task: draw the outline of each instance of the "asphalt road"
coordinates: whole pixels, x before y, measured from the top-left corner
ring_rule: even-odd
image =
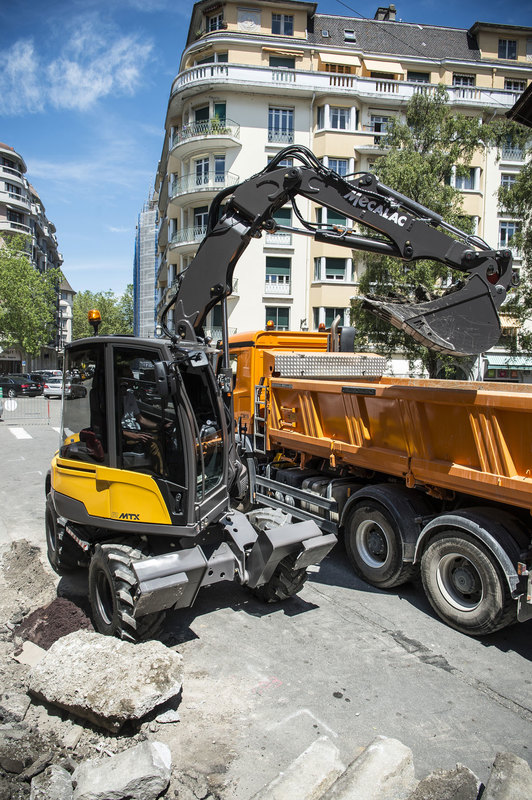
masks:
[[[407,585],[391,592],[378,591],[354,577],[340,544],[310,578],[299,597],[275,606],[263,606],[243,588],[226,582],[203,590],[193,608],[170,614],[165,630],[185,657],[185,680],[181,710],[182,723],[161,730],[185,767],[189,764],[229,785],[225,797],[248,798],[322,734],[335,741],[346,764],[378,734],[395,737],[413,749],[417,778],[437,768],[453,768],[457,761],[471,768],[485,783],[496,752],[511,751],[532,763],[532,620],[483,639],[472,639],[450,629],[435,617],[419,585]],[[7,419],[0,424],[1,483],[0,492],[0,545],[23,537],[44,548],[44,478],[52,454],[57,447],[60,400],[40,400],[52,410],[49,424],[44,419],[27,422]]]

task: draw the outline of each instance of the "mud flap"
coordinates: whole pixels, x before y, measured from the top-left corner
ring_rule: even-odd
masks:
[[[319,563],[332,548],[337,540],[334,534],[323,535],[321,531],[314,522],[310,520],[263,531],[259,533],[248,557],[246,567],[248,575],[247,585],[251,588],[255,588],[267,582],[270,578],[281,560],[289,554],[297,554],[294,569],[303,569],[313,564]]]
[[[503,287],[489,285],[478,275],[472,275],[464,287],[435,300],[418,304],[398,304],[362,298],[362,307],[382,319],[407,333],[430,349],[439,352],[455,356],[477,355],[496,345],[500,337],[501,331],[497,309],[506,294]],[[495,303],[493,295],[494,290],[497,294]],[[499,297],[498,289],[502,290]]]

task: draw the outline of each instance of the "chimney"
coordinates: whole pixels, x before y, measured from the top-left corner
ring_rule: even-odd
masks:
[[[390,4],[389,7],[379,7],[376,12],[374,18],[375,20],[384,21],[395,21],[396,17],[396,8],[394,4]]]

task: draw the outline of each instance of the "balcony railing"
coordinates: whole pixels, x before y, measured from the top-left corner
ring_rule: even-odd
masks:
[[[264,289],[264,294],[271,295],[291,295],[291,282],[282,283],[278,283],[266,282]]]
[[[212,171],[199,175],[193,174],[183,176],[173,182],[170,188],[170,198],[172,199],[181,195],[204,191],[219,191],[227,187],[237,184],[239,180],[238,176],[229,172],[221,173]]]
[[[209,120],[187,124],[175,132],[171,140],[171,148],[184,142],[195,138],[199,138],[207,136],[229,136],[238,140],[240,136],[240,126],[231,120],[227,119],[220,119],[215,117]]]
[[[176,245],[188,243],[199,243],[204,238],[206,231],[206,226],[195,226],[182,229],[173,234],[171,241],[171,245]]]
[[[20,178],[24,177],[21,171],[14,168],[9,167],[5,165],[0,165],[0,171],[7,174],[15,176],[19,178]]]
[[[292,246],[292,234],[287,232],[277,232],[275,233],[266,233],[265,240],[266,245],[275,246]]]
[[[290,77],[282,82],[295,90],[309,92],[327,92],[332,88],[350,95],[355,92],[363,98],[385,97],[391,95],[395,98],[407,101],[410,97],[421,93],[430,95],[436,91],[436,84],[391,80],[322,72],[318,71],[282,70],[269,67],[257,67],[245,65],[212,63],[207,65],[197,66],[184,71],[177,76],[172,87],[172,95],[191,85],[214,81],[218,84],[236,85],[251,88],[255,87],[269,91],[279,83],[279,73]],[[446,86],[450,104],[481,106],[495,105],[510,108],[521,93],[507,90],[477,87]]]
[[[31,228],[25,224],[9,221],[11,220],[1,219],[0,222],[0,229],[9,230],[14,230],[20,232],[24,234],[31,234]]]
[[[277,129],[268,129],[268,142],[273,143],[292,144],[294,141],[294,131],[285,131]]]
[[[205,335],[209,337],[216,343],[222,339],[222,327],[212,327],[210,328],[205,328]],[[230,336],[236,334],[237,330],[236,328],[230,327],[228,329],[228,335]]]
[[[521,148],[502,147],[502,159],[509,161],[521,161],[525,160],[525,153]]]

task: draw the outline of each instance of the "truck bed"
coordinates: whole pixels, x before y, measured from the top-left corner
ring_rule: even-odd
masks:
[[[423,485],[442,497],[445,492],[466,493],[483,498],[528,509],[532,509],[532,385],[483,383],[426,379],[383,377],[324,380],[302,378],[269,378],[267,437],[266,442],[269,450],[280,447],[329,460],[332,466],[348,465],[403,478],[408,486]]]

